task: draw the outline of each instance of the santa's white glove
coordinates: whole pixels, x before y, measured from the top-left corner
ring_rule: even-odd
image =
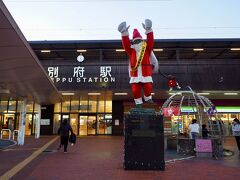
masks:
[[[150,19],[146,19],[145,21],[145,25],[143,22],[142,25],[145,30],[146,30],[145,34],[149,34],[147,33],[152,32],[152,21]]]
[[[130,24],[127,28],[127,25],[125,21],[121,23],[120,23],[118,27],[118,31],[123,35],[121,36],[128,36],[129,34],[128,30],[130,26]]]

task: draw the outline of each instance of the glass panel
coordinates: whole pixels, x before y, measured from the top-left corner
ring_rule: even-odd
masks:
[[[89,111],[87,112],[92,112],[96,113],[97,111],[97,98],[98,100],[97,96],[89,96]]]
[[[14,130],[14,114],[5,114],[4,116],[4,120],[3,129],[7,129]]]
[[[79,135],[87,135],[87,116],[80,116],[79,119]]]
[[[80,112],[88,112],[88,101],[84,100],[81,100],[80,103]]]
[[[23,105],[23,101],[18,101],[17,110],[17,112],[21,112],[22,110]]]
[[[34,112],[37,113],[38,113],[38,110],[40,105],[36,103],[35,102]]]
[[[0,112],[7,112],[7,107],[8,101],[0,101]]]
[[[62,112],[69,112],[70,110],[70,101],[66,101],[62,103]]]
[[[95,135],[96,133],[96,116],[88,116],[87,121],[88,136],[89,135]]]
[[[105,125],[106,123],[105,130],[105,134],[112,134],[112,114],[106,114],[105,117]]]
[[[8,113],[15,113],[16,109],[16,101],[9,101]]]
[[[97,103],[99,103],[98,106],[98,112],[102,113],[106,112],[104,110],[105,105],[105,101],[103,100],[101,100]]]
[[[57,134],[58,132],[58,128],[60,127],[61,121],[61,115],[59,114],[54,114],[54,118],[53,122],[54,120],[53,127],[53,134]]]
[[[25,131],[25,135],[31,135],[32,124],[33,122],[32,118],[32,114],[26,114],[26,118]]]
[[[79,112],[79,101],[78,100],[76,101],[71,101],[71,112]]]
[[[61,113],[61,103],[56,103],[54,106],[54,113]]]
[[[33,102],[29,102],[28,104],[27,102],[26,108],[26,112],[31,113],[33,112]]]
[[[110,113],[112,112],[112,101],[106,101],[106,105],[105,112]]]
[[[70,124],[74,133],[77,134],[79,133],[77,132],[78,130],[78,123],[77,125],[78,119],[78,114],[71,114],[70,117]]]
[[[105,123],[104,116],[105,115],[102,114],[98,115],[97,121],[98,119],[97,126],[97,134],[104,134],[105,132],[105,128],[106,124]]]

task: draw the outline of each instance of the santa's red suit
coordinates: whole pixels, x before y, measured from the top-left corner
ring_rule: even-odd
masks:
[[[143,42],[138,43],[140,44],[135,44],[131,45],[128,33],[126,35],[122,33],[122,43],[125,50],[128,55],[130,60],[129,67],[130,82],[132,85],[132,92],[134,97],[135,103],[136,104],[142,104],[141,88],[142,89],[143,87],[144,95],[144,100],[147,101],[151,101],[152,99],[151,92],[152,94],[152,85],[153,81],[152,78],[153,64],[158,64],[155,62],[151,62],[153,61],[157,61],[152,51],[153,50],[154,40],[153,33],[151,29],[150,31],[146,31],[147,38],[146,43],[146,47],[145,52],[143,56],[141,64],[138,66],[136,70],[132,70],[136,65],[138,56]],[[134,28],[133,35],[133,41],[137,39],[142,39],[142,37],[136,28],[135,30]]]

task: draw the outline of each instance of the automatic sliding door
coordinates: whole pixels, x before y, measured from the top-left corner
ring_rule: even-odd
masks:
[[[79,134],[82,135],[95,135],[96,133],[96,116],[80,115],[79,120]]]

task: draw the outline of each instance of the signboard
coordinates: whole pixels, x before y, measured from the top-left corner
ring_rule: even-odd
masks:
[[[119,126],[119,120],[117,119],[115,119],[115,123],[114,124],[115,126]]]
[[[181,112],[179,107],[170,107],[166,108],[163,108],[163,113],[165,117],[170,117],[174,115],[176,116],[181,115]]]
[[[41,119],[40,124],[41,125],[50,125],[50,119]]]
[[[210,139],[196,139],[196,151],[199,152],[203,153],[212,152],[212,143]]]

